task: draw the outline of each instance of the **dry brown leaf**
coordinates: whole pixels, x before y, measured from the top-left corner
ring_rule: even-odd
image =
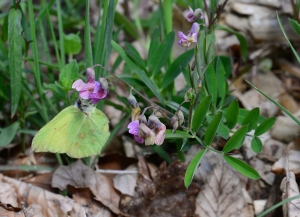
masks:
[[[116,175],[113,179],[114,187],[118,190],[123,194],[128,194],[126,195],[134,196],[135,189],[138,172],[137,174],[138,169],[136,165],[137,164],[134,164],[130,166],[125,170],[124,169],[124,173]],[[129,173],[126,173],[127,172]]]
[[[53,175],[52,184],[53,187],[57,187],[61,190],[67,189],[67,184],[76,187],[86,187],[90,189],[96,198],[100,202],[107,207],[116,214],[120,214],[120,211],[118,207],[120,197],[114,189],[112,181],[105,176],[99,173],[96,173],[95,171],[83,164],[81,160],[79,160],[67,166],[61,166],[57,169]]]
[[[6,209],[2,207],[0,207],[0,216],[3,217],[45,217],[42,213],[42,209],[40,205],[33,203],[28,207],[24,209],[26,210],[23,211],[9,210]],[[24,215],[24,211],[25,211],[26,215],[26,216]],[[19,210],[21,210],[20,208]]]
[[[72,196],[75,201],[83,207],[87,216],[97,217],[111,217],[113,216],[111,211],[99,202],[93,199],[93,194],[89,188],[76,188],[72,186],[69,185],[68,188],[68,192],[73,195]]]
[[[202,217],[241,217],[239,216],[248,217],[253,217],[254,215],[252,206],[249,206],[246,202],[243,195],[243,191],[241,185],[239,177],[235,171],[224,162],[224,159],[222,162],[214,166],[214,167],[207,179],[207,183],[203,187],[198,195],[196,199],[196,214]]]
[[[285,174],[286,162],[286,157],[288,157],[289,166],[288,164],[288,166],[290,171],[291,171],[297,176],[299,176],[300,174],[300,139],[299,139],[290,143],[287,147],[285,151],[285,155],[284,153],[281,158],[277,161],[275,163],[272,167],[272,170],[270,170],[276,174],[280,174],[283,175]]]
[[[33,185],[10,178],[4,176],[0,173],[0,182],[1,186],[6,185],[10,186],[10,188],[14,190],[15,193],[11,193],[9,197],[13,197],[10,201],[24,201],[25,203],[30,205],[34,203],[40,205],[42,208],[42,214],[46,217],[58,216],[62,217],[67,216],[76,216],[80,217],[84,215],[82,215],[81,206],[71,199],[57,194],[55,194],[40,188]]]
[[[157,176],[152,179],[150,173],[145,172],[146,168],[144,169],[143,174],[139,174],[138,181],[137,179],[136,195],[132,197],[128,195],[122,195],[120,203],[120,209],[132,217],[171,217],[193,216],[195,209],[195,204],[194,199],[199,190],[198,186],[193,183],[188,189],[185,188],[183,180],[187,164],[183,164],[178,161],[175,161],[167,167],[165,163],[160,166],[157,172]],[[139,163],[143,164],[141,160]]]
[[[286,177],[282,180],[280,187],[281,191],[283,192],[282,197],[283,200],[289,198],[299,195],[299,189],[295,178],[295,174],[292,172],[290,170]],[[300,206],[300,199],[296,199],[288,203],[286,203],[282,206],[284,217],[297,217],[299,216]]]

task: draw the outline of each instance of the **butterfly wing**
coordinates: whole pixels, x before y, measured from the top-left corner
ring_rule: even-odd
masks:
[[[73,106],[69,106],[62,111],[56,116],[37,133],[34,138],[32,142],[32,150],[36,152],[45,152],[64,153],[67,151],[67,147],[66,134],[68,129],[71,122],[78,110],[78,109]]]
[[[88,115],[83,112],[79,112],[75,114],[76,117],[72,119],[72,122],[69,127],[66,135],[67,139],[67,149],[66,153],[71,157],[76,158],[80,158],[89,156],[99,154],[104,146],[110,134],[109,131],[109,121],[105,114],[99,110],[95,108],[93,112]]]

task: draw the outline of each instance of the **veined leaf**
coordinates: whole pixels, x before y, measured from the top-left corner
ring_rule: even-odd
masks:
[[[268,131],[272,127],[275,122],[276,118],[275,120],[275,117],[271,117],[273,118],[269,118],[264,121],[259,125],[255,131],[254,135],[257,136],[259,136]]]
[[[234,128],[237,122],[238,117],[239,107],[237,100],[235,100],[231,102],[225,114],[226,120],[226,124],[230,130],[231,129]]]
[[[242,125],[248,125],[248,132],[249,132],[254,129],[256,128],[258,122],[259,116],[259,108],[255,108],[250,111],[249,112],[245,117],[242,123]]]
[[[300,35],[300,25],[296,20],[292,19],[289,18],[289,21],[295,32],[299,35]]]
[[[247,177],[252,179],[257,180],[260,178],[259,174],[250,166],[244,162],[240,160],[233,157],[224,155],[225,156],[223,156],[227,163],[236,170],[243,175]]]
[[[18,107],[21,94],[22,64],[22,42],[21,29],[22,31],[21,24],[21,11],[13,8],[11,8],[9,12],[8,25],[8,57],[10,77],[11,99],[11,117],[13,117],[16,112]]]
[[[204,138],[206,146],[209,146],[212,142],[214,138],[220,123],[222,118],[222,112],[221,112],[217,114],[210,123],[205,133],[205,138]]]
[[[226,93],[226,81],[227,83],[225,76],[226,73],[221,59],[218,57],[216,65],[216,77],[218,93],[218,97],[222,98],[221,99],[220,104],[219,102],[219,107],[222,107],[225,99]]]
[[[160,33],[158,28],[156,28],[153,33],[151,38],[150,49],[149,47],[148,57],[147,66],[149,70],[150,72],[151,70],[152,69],[155,58],[156,53],[158,49],[160,40]]]
[[[79,70],[78,65],[76,60],[72,60],[71,62],[65,65],[62,69],[62,70],[59,75],[59,80],[62,86],[68,90],[71,89],[72,83],[78,78],[78,74]]]
[[[196,154],[190,163],[186,171],[184,179],[184,183],[186,188],[188,188],[190,185],[194,176],[195,172],[199,165],[203,157],[206,152],[206,149],[202,150]]]
[[[225,139],[227,140],[229,137],[229,130],[227,126],[221,122],[220,122],[219,126],[217,130],[218,137],[219,136],[220,136]],[[209,123],[212,121],[213,117],[211,115],[207,115],[206,117]]]
[[[229,152],[240,147],[243,142],[245,138],[245,136],[247,132],[248,126],[246,125],[244,126],[243,126],[234,133],[230,139],[229,139],[224,148],[223,151],[225,153]]]
[[[211,103],[212,97],[210,94],[209,96],[205,97],[199,104],[196,109],[193,116],[192,123],[192,128],[193,132],[197,132],[199,129],[206,115],[208,110]]]

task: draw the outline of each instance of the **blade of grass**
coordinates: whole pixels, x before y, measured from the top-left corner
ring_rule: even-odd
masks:
[[[300,58],[296,51],[289,40],[288,36],[287,36],[285,31],[282,25],[281,21],[279,17],[278,12],[276,12],[277,16],[278,22],[283,33],[288,43],[297,59],[300,64]]]
[[[167,35],[171,32],[172,32],[173,27],[172,24],[172,0],[167,0],[169,1],[163,1],[164,7],[163,6],[164,12],[165,23],[166,31],[166,35]],[[173,54],[171,49],[169,60],[169,64],[171,64],[173,59]]]
[[[17,9],[12,8],[9,12],[8,25],[8,55],[9,67],[10,77],[11,99],[11,117],[13,117],[17,111],[21,95],[21,90],[22,68],[22,46],[21,41],[22,43],[21,30],[21,11]]]
[[[89,0],[86,0],[86,10],[85,19],[84,36],[84,48],[85,52],[86,68],[91,67],[93,64],[92,50],[91,46],[90,29],[90,22],[89,5]]]
[[[61,62],[62,66],[64,66],[66,62],[65,58],[64,43],[64,39],[63,24],[62,17],[61,8],[60,6],[61,2],[60,0],[56,0],[57,14],[58,23],[59,35],[59,41],[61,57]],[[87,1],[88,3],[88,0]],[[86,24],[85,25],[86,27]]]
[[[300,121],[290,112],[285,108],[277,102],[274,100],[269,96],[256,87],[251,83],[249,81],[245,80],[248,84],[249,84],[259,92],[272,102],[284,112],[289,116],[299,125],[300,125]]]

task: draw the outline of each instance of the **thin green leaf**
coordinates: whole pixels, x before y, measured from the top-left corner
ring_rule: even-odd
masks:
[[[225,156],[223,156],[227,163],[236,170],[243,175],[247,177],[252,179],[257,180],[260,178],[259,174],[250,166],[244,162],[240,160],[233,157],[224,155]]]
[[[246,79],[245,81],[249,84],[259,92],[267,98],[272,102],[284,112],[289,116],[299,125],[300,125],[300,122],[294,115],[281,105],[269,96],[256,87],[248,81]]]
[[[300,35],[300,25],[296,20],[288,18],[291,25],[295,32],[299,35]]]
[[[221,26],[217,26],[216,29],[221,30],[223,30],[235,35],[239,41],[240,42],[242,57],[244,61],[246,60],[247,56],[247,43],[245,37],[241,34],[229,28]]]
[[[182,68],[185,68],[192,58],[194,54],[194,50],[190,50],[182,54],[174,61],[172,63],[165,74],[162,82],[162,86],[161,89],[164,89],[169,86],[182,71]]]
[[[86,0],[86,8],[85,17],[84,34],[84,48],[85,54],[86,68],[93,66],[93,59],[91,43],[90,30],[90,15],[89,10],[90,6],[89,4],[90,0]]]
[[[242,125],[244,124],[242,124],[245,118],[248,114],[250,111],[246,109],[239,108],[239,112],[238,123]],[[265,120],[266,118],[260,115],[259,114],[258,123],[259,124]]]
[[[211,103],[212,97],[210,94],[209,96],[205,97],[199,104],[196,109],[193,116],[192,123],[192,131],[196,133],[199,129],[203,121],[204,120]]]
[[[229,137],[229,130],[227,126],[221,122],[220,122],[219,126],[217,130],[217,135],[222,137],[223,138],[227,140]],[[211,123],[211,122],[213,118],[211,115],[207,115],[206,117],[208,122]]]
[[[217,101],[217,93],[218,89],[216,79],[216,74],[214,69],[212,65],[209,65],[206,70],[205,73],[205,80],[207,89],[209,94],[212,95],[212,98],[215,105]]]
[[[206,132],[205,133],[205,138],[204,138],[206,146],[209,146],[212,142],[214,138],[220,123],[222,118],[222,112],[221,112],[217,114],[213,119],[207,128]]]
[[[247,126],[243,126],[235,132],[226,144],[223,150],[224,153],[227,153],[235,149],[239,148],[243,142],[245,138],[245,136],[247,132],[248,126],[246,125]]]
[[[274,125],[276,118],[274,117],[270,118],[269,118],[264,121],[259,125],[255,131],[254,135],[257,136],[259,136],[263,134],[269,130],[270,130],[273,125]]]
[[[19,127],[19,122],[16,122],[11,125],[5,128],[1,131],[0,138],[0,147],[4,147],[8,145],[12,141],[16,134]]]
[[[300,198],[300,193],[299,195],[288,198],[280,202],[269,208],[257,216],[258,217],[262,217],[269,213],[270,212],[284,204],[289,202]]]
[[[112,46],[119,54],[128,65],[137,75],[147,86],[154,94],[160,101],[162,103],[164,103],[164,100],[160,93],[159,94],[158,89],[155,85],[150,79],[144,71],[140,68],[128,57],[127,56],[125,52],[116,42],[112,41],[111,40]]]
[[[256,153],[260,153],[262,149],[262,141],[257,137],[253,137],[251,141],[251,146],[252,150]]]
[[[190,163],[186,171],[184,179],[184,184],[187,189],[190,185],[194,176],[195,172],[199,165],[203,157],[207,150],[208,149],[203,149],[205,150],[202,150],[196,154]]]
[[[8,57],[10,77],[11,100],[11,117],[13,117],[17,111],[20,99],[21,93],[22,66],[22,52],[21,19],[21,12],[13,8],[9,11],[8,26]]]
[[[230,130],[231,129],[234,128],[237,122],[239,109],[238,101],[237,100],[233,100],[235,101],[232,101],[228,107],[228,108],[225,114],[226,120],[226,124]]]
[[[159,46],[160,38],[160,33],[158,28],[156,28],[153,33],[152,36],[149,50],[148,55],[148,56],[147,66],[149,70],[150,72],[153,66],[156,54]]]
[[[281,21],[277,12],[276,11],[277,15],[278,22],[283,33],[288,43],[297,59],[300,64],[300,58],[296,51],[289,40],[287,35],[286,34],[281,22]]]
[[[114,20],[116,25],[118,26],[122,25],[124,26],[123,30],[135,39],[138,39],[138,34],[136,28],[130,21],[127,17],[116,11],[115,14],[115,18]]]
[[[125,50],[127,55],[138,65],[146,71],[146,67],[144,61],[136,49],[129,43],[125,42],[125,44],[127,48],[127,50]]]
[[[248,112],[248,113],[245,117],[242,123],[242,125],[248,125],[248,132],[249,132],[254,129],[256,129],[257,123],[258,123],[259,115],[259,108],[255,108]]]
[[[154,58],[154,62],[153,67],[151,73],[152,76],[154,76],[159,72],[162,67],[167,61],[170,55],[172,48],[175,36],[175,34],[174,32],[170,32],[162,42],[159,46],[159,47]]]
[[[219,96],[221,100],[219,104],[219,107],[222,107],[223,104],[225,99],[226,93],[226,81],[227,83],[225,76],[226,73],[221,59],[219,58],[217,59],[216,68],[216,78],[218,93],[218,98]]]
[[[177,130],[173,133],[172,134],[172,130],[168,130],[170,129],[166,130],[165,139],[180,139],[189,138],[193,138],[193,136],[186,132]]]

